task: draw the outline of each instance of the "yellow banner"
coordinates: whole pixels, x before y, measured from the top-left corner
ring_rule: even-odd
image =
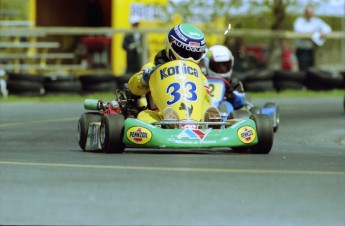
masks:
[[[136,15],[141,18],[140,27],[138,28],[158,28],[162,27],[166,28],[170,26],[162,21],[166,21],[165,16],[164,10],[161,9],[165,7],[167,0],[134,0],[130,1],[126,0],[112,0],[112,27],[120,29],[130,29],[131,27],[129,20],[130,20],[131,15]],[[127,67],[126,62],[126,53],[122,46],[123,39],[125,34],[116,34],[113,36],[112,53],[112,61],[113,73],[116,75],[123,75]],[[165,34],[167,32],[162,32],[162,34],[148,34],[147,39],[147,44],[149,49],[148,58],[149,62],[153,60],[155,54],[160,50],[164,48]]]
[[[140,28],[145,29],[153,29],[162,28],[162,33],[155,33],[147,34],[147,38],[148,56],[146,60],[151,63],[154,59],[154,57],[160,50],[164,49],[166,36],[169,29],[180,23],[185,23],[177,11],[170,19],[165,9],[168,0],[112,0],[112,27],[120,29],[130,29],[131,27],[129,20],[132,14],[141,17]],[[125,34],[116,34],[113,36],[112,51],[112,61],[113,73],[116,75],[124,75],[126,68],[126,53],[122,46],[123,39]],[[225,37],[213,34],[205,34],[207,45],[209,47],[216,44],[223,44],[224,38]],[[223,17],[219,17],[215,23],[209,24],[196,24],[201,30],[210,29],[221,29],[224,23]],[[144,64],[148,62],[143,62]]]

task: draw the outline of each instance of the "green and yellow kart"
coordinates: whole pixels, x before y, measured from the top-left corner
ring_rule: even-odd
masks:
[[[149,81],[150,93],[144,97],[133,96],[127,89],[116,91],[114,100],[106,103],[99,100],[84,100],[84,108],[89,111],[81,115],[78,125],[78,141],[81,148],[85,151],[100,151],[108,153],[122,153],[128,148],[171,149],[188,149],[192,150],[203,149],[221,148],[260,154],[268,154],[271,150],[273,142],[273,128],[272,121],[267,115],[259,114],[253,114],[249,112],[238,112],[237,117],[223,120],[218,110],[212,105],[203,83],[203,75],[198,65],[192,62],[177,60],[158,66],[152,74]],[[162,120],[149,123],[138,119],[138,112],[155,109]]]

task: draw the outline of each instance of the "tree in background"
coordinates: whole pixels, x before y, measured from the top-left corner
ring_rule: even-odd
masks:
[[[298,8],[305,7],[300,3],[303,1],[291,0],[259,0],[261,1],[246,0],[170,0],[168,4],[167,10],[170,15],[172,15],[176,12],[178,12],[182,18],[182,21],[189,22],[194,22],[207,24],[206,29],[212,29],[216,28],[217,23],[219,17],[224,17],[224,22],[223,27],[226,28],[230,22],[233,28],[240,27],[246,29],[269,29],[273,31],[286,30],[292,30],[292,21],[298,15],[290,15],[287,11],[288,7],[299,9]],[[281,62],[282,45],[283,41],[279,38],[273,38],[268,40],[261,40],[268,46],[267,63],[268,68],[279,69]],[[323,0],[315,2],[316,6],[329,2],[326,0]],[[254,37],[245,37],[246,40],[256,39],[254,34]],[[229,33],[230,37],[235,37],[230,31]],[[307,1],[302,2],[307,3]]]

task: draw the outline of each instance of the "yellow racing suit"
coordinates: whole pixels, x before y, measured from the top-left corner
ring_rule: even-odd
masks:
[[[150,90],[149,86],[145,84],[143,84],[142,79],[143,71],[146,67],[151,69],[155,67],[156,66],[154,63],[150,62],[150,63],[145,64],[140,71],[136,73],[129,79],[128,84],[128,88],[131,93],[138,96],[142,96],[147,94]],[[137,119],[150,123],[156,122],[162,120],[163,116],[161,112],[157,109],[152,109],[150,110],[144,110],[139,113],[137,117]],[[208,85],[208,81],[206,77],[204,75],[203,77],[203,82],[204,86],[206,89],[206,96],[204,99],[205,103],[203,104],[205,112],[206,110],[211,104],[212,103]]]

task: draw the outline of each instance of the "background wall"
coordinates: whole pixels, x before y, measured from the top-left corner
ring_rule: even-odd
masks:
[[[78,26],[111,27],[111,0],[72,0],[74,1],[66,0],[36,0],[37,14],[37,26]]]

